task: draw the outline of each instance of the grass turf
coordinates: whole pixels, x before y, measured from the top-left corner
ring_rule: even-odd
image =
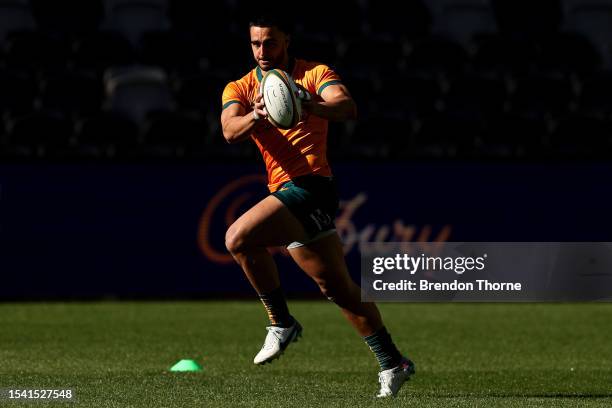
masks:
[[[377,390],[377,365],[367,347],[343,319],[334,305],[315,301],[290,302],[291,310],[304,326],[304,337],[271,365],[255,366],[251,362],[265,336],[265,313],[258,301],[246,302],[144,302],[0,304],[0,388],[72,388],[76,395],[76,403],[48,402],[41,403],[0,401],[0,406],[169,407],[283,407],[294,406],[357,407],[368,406],[469,407],[480,406],[539,407],[610,406],[612,402],[612,304],[379,304],[396,344],[416,362],[417,374],[404,387],[396,400],[377,401],[373,397]],[[167,368],[181,358],[197,359],[205,369],[198,373],[170,373]]]

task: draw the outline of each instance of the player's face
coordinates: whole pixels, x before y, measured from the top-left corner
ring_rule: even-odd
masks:
[[[288,61],[288,51],[289,39],[286,34],[275,27],[263,27],[251,26],[250,33],[251,45],[254,57],[260,68],[265,71],[276,68],[285,68]]]

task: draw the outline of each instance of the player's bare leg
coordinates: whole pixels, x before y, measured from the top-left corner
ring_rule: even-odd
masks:
[[[344,257],[343,249],[338,234],[330,235],[303,246],[288,250],[294,260],[318,285],[322,293],[340,307],[343,314],[361,336],[371,335],[383,326],[380,314],[375,304],[371,302],[361,302],[361,289],[352,279],[349,274]]]
[[[403,384],[414,372],[414,364],[400,353],[393,343],[390,336],[383,325],[379,311],[375,304],[370,302],[361,302],[361,290],[350,276],[344,258],[342,246],[338,235],[334,233],[328,236],[289,251],[295,261],[319,286],[323,294],[338,305],[347,319],[364,339],[377,358],[381,368],[379,375],[380,389],[377,397],[386,397],[395,396]]]
[[[268,196],[249,210],[231,225],[226,234],[226,246],[234,258],[240,265],[265,306],[270,320],[267,337],[262,348],[254,360],[254,364],[264,364],[278,358],[289,344],[300,336],[302,329],[300,325],[289,313],[284,296],[281,289],[277,267],[266,247],[285,245],[295,241],[305,241],[308,237],[302,225],[282,202],[274,196]]]
[[[282,202],[273,196],[268,196],[250,209],[235,221],[227,230],[225,239],[226,247],[244,271],[251,284],[258,293],[265,293],[276,288],[280,285],[277,268],[272,256],[267,252],[267,247],[286,245],[290,242],[307,240],[306,233],[302,225]]]

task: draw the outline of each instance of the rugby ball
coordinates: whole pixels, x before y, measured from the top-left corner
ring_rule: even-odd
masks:
[[[301,103],[295,92],[297,89],[291,78],[285,71],[278,69],[273,69],[266,72],[262,79],[261,86],[261,90],[268,120],[274,126],[281,129],[290,129],[296,126],[301,118]]]

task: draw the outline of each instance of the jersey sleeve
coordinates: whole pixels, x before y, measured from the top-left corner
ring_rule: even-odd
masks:
[[[317,65],[313,71],[314,79],[314,85],[315,91],[317,95],[321,95],[322,91],[328,86],[341,83],[341,79],[339,75],[328,66],[323,64],[319,64],[321,65]]]
[[[248,109],[250,105],[248,101],[247,97],[243,89],[237,81],[229,83],[225,88],[222,95],[222,110],[235,103],[239,103],[246,109]]]

